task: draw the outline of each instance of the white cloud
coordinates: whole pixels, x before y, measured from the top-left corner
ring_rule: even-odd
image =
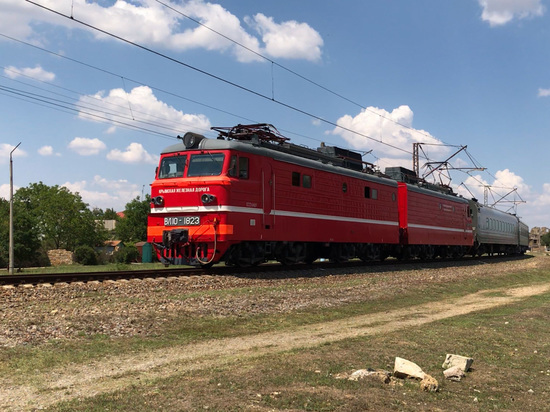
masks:
[[[493,185],[497,187],[510,188],[517,188],[519,193],[521,193],[525,196],[528,196],[530,193],[530,188],[524,181],[524,179],[508,169],[496,171],[495,178]]]
[[[0,198],[4,198],[5,200],[9,200],[10,198],[10,185],[8,184],[1,184],[0,187]],[[14,185],[14,190],[13,188],[14,193],[15,193],[17,189]]]
[[[4,69],[4,74],[11,79],[15,79],[22,76],[31,78],[36,80],[52,82],[55,78],[55,74],[51,72],[45,71],[39,64],[33,68],[28,67],[24,68],[17,68],[13,66],[9,66]]]
[[[305,23],[301,23],[294,21],[289,21],[278,24],[274,22],[273,18],[258,13],[251,19],[245,17],[245,21],[255,28],[262,36],[262,39],[265,44],[265,53],[275,58],[290,58],[299,59],[301,58],[312,61],[316,61],[320,59],[322,52],[323,40],[319,33]]]
[[[538,97],[549,97],[550,95],[550,89],[545,89],[539,88],[538,91]]]
[[[531,187],[526,184],[523,178],[508,169],[504,169],[496,172],[491,180],[483,179],[480,175],[476,175],[467,179],[464,183],[474,194],[478,199],[483,200],[486,195],[490,204],[497,203],[498,207],[502,208],[510,205],[509,201],[522,199],[526,200],[535,198],[536,194],[532,193]]]
[[[167,128],[169,132],[183,129],[201,132],[201,130],[210,130],[210,122],[208,118],[201,114],[186,114],[163,102],[157,99],[152,90],[146,86],[140,86],[133,89],[128,93],[121,89],[113,89],[105,96],[105,92],[99,92],[94,95],[84,96],[80,98],[80,104],[85,105],[96,105],[100,102],[105,108],[105,112],[101,116],[111,121],[122,121],[129,124],[133,118],[143,122],[148,122],[147,127],[151,128],[153,124],[163,125],[165,133]],[[98,122],[97,118],[81,112],[78,117]],[[107,131],[108,134],[115,132],[112,126]]]
[[[375,155],[379,156],[381,154],[393,158],[402,158],[406,152],[412,153],[413,142],[436,144],[441,144],[441,142],[424,130],[417,130],[412,127],[413,113],[409,106],[403,105],[390,112],[373,106],[363,110],[355,116],[345,115],[337,120],[338,128],[333,129],[331,133],[340,136],[356,149],[373,150]],[[447,148],[443,146],[427,146],[432,156],[439,157],[448,152]]]
[[[78,192],[82,198],[84,202],[89,204],[91,208],[97,207],[103,209],[112,208],[118,211],[122,211],[127,203],[138,196],[141,196],[143,188],[135,184],[131,184],[126,180],[109,180],[98,175],[95,175],[92,181],[65,182],[62,186],[67,187],[70,191],[74,193]]]
[[[16,146],[5,143],[0,143],[0,164],[5,163],[9,163],[9,158],[10,154],[13,150],[12,157],[13,158],[22,157],[26,157],[27,153],[22,149],[21,150],[21,146],[14,151],[13,151]]]
[[[76,137],[69,143],[68,148],[76,152],[81,155],[85,156],[96,155],[102,150],[106,149],[106,145],[100,140],[96,138],[90,139],[91,138]]]
[[[43,156],[50,156],[54,154],[53,147],[51,146],[44,146],[38,149],[38,153]]]
[[[2,33],[20,39],[25,39],[30,41],[35,44],[43,44],[43,37],[33,32],[32,22],[43,22],[53,24],[59,24],[60,19],[51,13],[44,12],[44,10],[27,2],[19,0],[2,0],[2,11],[0,14],[0,27],[2,27]],[[61,11],[70,13],[70,4],[64,2],[60,0],[52,0],[49,5],[56,7]]]
[[[482,8],[482,20],[488,22],[491,27],[500,26],[508,23],[515,19],[523,19],[533,17],[541,16],[545,13],[545,8],[542,4],[542,0],[478,0]]]
[[[382,157],[373,161],[366,158],[363,159],[368,162],[373,163],[377,166],[381,172],[384,172],[387,167],[404,167],[408,169],[412,169],[412,158],[402,158],[404,157],[398,158]]]
[[[126,149],[126,151],[121,151],[117,149],[111,150],[107,155],[107,159],[127,163],[145,163],[157,165],[159,158],[159,156],[149,154],[143,147],[140,143],[133,142]]]
[[[69,3],[64,0],[50,0],[44,3],[55,10],[127,39],[144,45],[179,51],[201,48],[207,50],[231,53],[238,61],[247,62],[261,60],[258,56],[250,51],[267,54],[273,57],[314,60],[319,58],[323,42],[319,34],[307,24],[293,21],[274,23],[272,18],[260,14],[244,20],[254,22],[255,29],[260,32],[265,43],[265,50],[260,45],[260,40],[244,29],[239,18],[220,5],[200,0],[188,1],[183,4],[167,2],[172,8],[202,23],[201,25],[191,22],[181,14],[168,8],[153,0],[117,1],[105,7],[97,2],[88,2],[84,0],[75,0]],[[32,30],[38,30],[42,22],[63,26],[69,29],[89,30],[69,19],[61,19],[53,14],[20,0],[3,0],[2,11],[0,15],[0,26],[5,34],[12,35],[19,38],[33,39],[37,43],[41,43],[43,36]],[[110,40],[111,38],[96,31],[91,32],[99,40]],[[227,39],[229,38],[251,50],[243,48]],[[226,38],[216,34],[213,30],[223,34]]]

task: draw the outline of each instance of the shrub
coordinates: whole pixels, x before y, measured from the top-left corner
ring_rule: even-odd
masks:
[[[80,246],[75,249],[74,256],[76,262],[85,265],[98,265],[98,256],[96,252],[92,247],[83,245],[85,246]]]
[[[139,250],[134,245],[130,245],[122,248],[114,254],[115,262],[120,263],[124,263],[128,264],[134,262],[138,262],[140,257]]]

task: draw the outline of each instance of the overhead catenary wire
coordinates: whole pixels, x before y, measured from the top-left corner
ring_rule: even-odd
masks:
[[[0,85],[0,91],[6,93],[15,95],[22,99],[26,99],[28,101],[41,103],[45,105],[53,106],[59,108],[64,109],[69,112],[76,112],[98,119],[105,120],[137,130],[144,131],[153,134],[170,138],[174,136],[164,133],[155,130],[137,126],[123,121],[111,119],[105,116],[100,115],[96,113],[88,112],[80,110],[73,105],[60,100],[56,102],[56,99],[48,98],[35,94],[3,86]]]
[[[154,0],[158,3],[170,10],[182,16],[212,32],[220,36],[266,61],[271,63],[272,91],[272,97],[274,101],[274,78],[273,67],[275,66],[290,73],[295,76],[331,94],[349,103],[402,127],[413,131],[427,137],[432,137],[427,134],[412,127],[401,123],[395,120],[373,110],[319,83],[281,64],[234,39],[207,25],[170,5],[160,0]]]
[[[238,114],[233,113],[186,97],[171,91],[166,90],[113,72],[97,66],[55,52],[7,35],[0,32],[0,37],[2,37],[25,45],[55,56],[89,68],[93,70],[99,71],[111,76],[118,78],[122,77],[126,80],[141,86],[145,86],[150,88],[155,91],[160,92],[197,105],[244,120],[251,123],[257,123],[257,121]],[[77,92],[73,90],[25,75],[21,73],[17,72],[19,76],[30,78],[35,81],[47,84],[52,87],[78,94],[85,95],[85,93]],[[7,68],[4,68],[4,70],[11,71]],[[9,79],[13,81],[15,79]]]
[[[361,133],[309,112],[305,110],[266,95],[250,88],[229,80],[205,70],[184,62],[180,60],[138,43],[130,40],[98,27],[80,20],[48,7],[30,0],[24,0],[27,2],[48,11],[60,16],[71,20],[86,27],[131,45],[192,70],[216,80],[256,96],[273,102],[281,106],[310,117],[337,128],[379,143],[396,150],[407,154],[412,155],[412,152],[403,148],[384,142],[366,134]]]
[[[150,48],[124,38],[87,23],[74,18],[73,13],[69,16],[30,0],[26,0],[27,2],[74,21],[87,27],[152,53],[205,75],[262,98],[270,100],[277,104],[305,115],[334,127],[368,139],[408,154],[413,154],[409,151],[402,148],[382,141],[366,134],[351,129],[292,105],[275,98],[274,87],[272,85],[272,95],[271,97],[252,89],[231,81],[207,71],[191,65]],[[348,99],[317,83],[303,76],[252,50],[251,51],[273,63],[271,67],[276,66],[288,71],[319,87],[360,107],[365,110],[369,111],[378,116],[386,119],[405,128],[413,130],[417,133],[432,137],[407,125],[401,124],[392,119],[385,116]],[[213,31],[216,31],[201,23],[193,19],[192,20]],[[158,0],[155,0],[160,4],[165,4]],[[487,172],[491,176],[496,179],[491,173]],[[228,36],[223,36],[232,41]],[[170,8],[179,13],[179,12],[171,7]],[[272,82],[274,82],[273,75],[272,76]],[[471,156],[469,160],[474,160]],[[238,44],[242,47],[246,47],[245,46]]]
[[[44,48],[10,36],[0,33],[0,36],[10,40],[52,55],[58,58],[67,60],[73,63],[81,65],[90,69],[95,70],[116,78],[123,78],[138,85],[148,87],[152,90],[158,92],[216,111],[245,121],[248,123],[261,123],[260,121],[246,117],[242,115],[230,112],[214,106],[192,99],[185,97],[180,94],[149,84],[122,75],[68,56],[64,54],[60,54]],[[33,77],[5,67],[0,66],[6,72],[14,71],[19,76],[27,78],[40,83],[47,84],[48,86],[80,95],[85,95],[85,93],[76,91],[42,80]],[[279,128],[281,131],[294,136],[298,136],[310,140],[322,143],[321,139],[316,138],[302,134],[283,128]],[[113,103],[102,101],[103,104],[113,105]],[[208,133],[212,131],[204,128],[203,132]],[[25,84],[17,80],[10,78],[10,80],[20,83]],[[60,95],[54,92],[49,91],[49,93]],[[87,95],[89,97],[96,97]]]
[[[44,92],[52,94],[70,100],[57,99],[46,95],[28,92],[22,89],[17,89],[2,85],[0,87],[3,91],[23,97],[29,100],[36,100],[48,105],[52,106],[63,107],[72,112],[76,112],[83,115],[90,116],[94,114],[101,114],[97,116],[100,119],[104,119],[109,122],[114,122],[113,118],[119,117],[128,120],[132,120],[138,123],[145,124],[167,130],[177,133],[181,130],[176,127],[176,122],[172,127],[165,124],[150,122],[143,120],[139,120],[132,117],[125,116],[120,112],[112,111],[108,111],[103,106],[87,102],[86,104],[81,101],[77,103],[71,102],[72,98],[68,96],[57,93],[38,87],[22,83],[27,86],[35,88]],[[108,103],[110,105],[120,108],[125,106]],[[89,97],[96,99],[94,95]]]
[[[104,106],[112,106],[113,108],[128,109],[128,107],[111,102],[105,101],[96,96],[90,95],[83,95],[82,93],[66,88],[51,84],[21,73],[19,75],[35,81],[47,84],[50,86],[78,95],[81,99],[77,100],[78,104],[71,102],[74,98],[64,94],[55,92],[51,90],[14,79],[9,78],[6,76],[0,75],[1,78],[5,78],[24,86],[39,90],[45,93],[67,99],[69,99],[64,103],[73,105],[79,108],[83,108],[114,116],[120,115],[120,112],[110,111]],[[134,110],[130,112],[134,121],[140,121],[134,118],[133,113],[134,111],[139,114],[143,114],[149,117],[165,121],[163,123],[173,123],[173,127],[169,127],[165,124],[161,123],[155,123],[149,122],[151,125],[177,132],[181,130],[175,126],[180,124],[180,122],[168,122],[164,119],[150,114]],[[99,102],[102,104],[95,104],[89,101],[83,102],[81,97],[83,96],[88,100],[94,100]],[[56,100],[45,95],[40,95],[44,99]],[[5,71],[9,71],[11,70],[0,66]],[[18,90],[22,93],[28,93],[20,89]],[[9,89],[17,90],[14,87]]]

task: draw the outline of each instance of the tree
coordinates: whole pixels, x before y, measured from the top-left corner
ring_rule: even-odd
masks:
[[[110,208],[108,208],[104,211],[100,208],[93,208],[92,213],[96,219],[101,220],[118,220],[119,218],[118,214],[117,213],[114,209]]]
[[[14,200],[14,266],[19,266],[43,264],[40,260],[40,254],[38,251],[40,248],[40,241],[38,233],[35,229],[36,223],[34,219],[23,204]],[[4,267],[8,265],[9,255],[9,201],[0,198],[0,266]]]
[[[103,218],[105,220],[119,220],[119,217],[117,213],[114,209],[110,208],[107,208],[104,213]]]
[[[550,246],[550,232],[547,233],[541,236],[540,240],[542,245],[545,246]]]
[[[40,182],[31,184],[26,188],[22,188],[17,191],[14,198],[23,205],[35,227],[35,231],[42,240],[42,244],[45,249],[62,248],[73,251],[80,245],[96,246],[102,244],[106,237],[106,233],[101,224],[97,222],[93,213],[83,201],[78,193],[74,194],[64,187],[54,186],[48,186]]]
[[[137,197],[126,205],[124,214],[124,218],[120,219],[117,224],[116,231],[117,237],[124,242],[134,242],[146,240],[147,234],[147,218],[150,211],[150,207],[151,199],[149,195],[146,195],[145,199],[141,200]]]

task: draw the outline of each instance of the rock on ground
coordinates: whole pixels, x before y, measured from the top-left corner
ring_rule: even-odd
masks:
[[[444,362],[442,366],[445,370],[454,367],[460,367],[461,371],[467,372],[470,368],[473,362],[473,359],[468,357],[452,354],[447,354]]]

